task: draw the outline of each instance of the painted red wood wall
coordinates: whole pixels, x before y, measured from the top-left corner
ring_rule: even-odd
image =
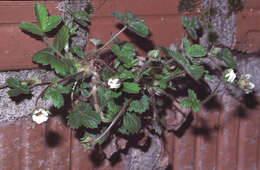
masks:
[[[211,110],[203,108],[191,123],[191,125],[181,137],[172,134],[167,134],[167,147],[171,156],[172,169],[177,170],[260,170],[260,114],[259,100],[254,107],[249,108],[228,96],[219,97],[220,104],[218,108]],[[46,123],[41,125],[37,125],[30,120],[22,120],[12,124],[0,124],[0,170],[7,170],[95,170],[123,170],[123,163],[118,163],[112,166],[106,160],[98,167],[90,160],[89,152],[85,151],[76,137],[76,133],[67,128],[62,117],[58,115],[53,117]],[[177,13],[178,0],[138,0],[133,3],[133,1],[121,0],[92,0],[95,6],[96,12],[90,28],[90,37],[100,39],[108,39],[110,32],[115,32],[118,30],[114,25],[118,22],[110,16],[110,10],[116,10],[120,11],[129,10],[146,19],[147,23],[150,27],[152,33],[151,40],[155,41],[155,45],[167,45],[172,42],[178,43],[183,35],[183,30],[180,23],[180,14]],[[32,11],[33,5],[37,1],[0,1],[0,70],[8,70],[30,68],[34,68],[38,66],[31,63],[31,59],[34,52],[43,47],[42,43],[21,32],[18,27],[19,22],[24,21],[35,21]],[[260,29],[260,4],[259,0],[248,0],[245,4],[245,8],[243,12],[238,13],[236,21],[237,27],[237,39],[236,48],[242,50],[250,52],[260,50],[260,39],[255,35],[259,35]],[[58,1],[45,1],[41,3],[46,4],[51,14],[58,13],[56,6]]]

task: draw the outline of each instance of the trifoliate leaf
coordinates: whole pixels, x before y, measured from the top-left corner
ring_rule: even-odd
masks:
[[[28,85],[21,82],[21,81],[15,78],[11,77],[7,79],[5,84],[12,89],[8,90],[8,95],[11,97],[15,97],[20,95],[21,94],[30,94],[30,90],[28,86],[26,86]]]
[[[19,27],[23,30],[36,35],[43,36],[43,33],[40,28],[36,25],[32,23],[25,22],[21,22],[19,25]]]
[[[73,111],[71,112],[69,112],[68,116],[66,118],[68,119],[67,123],[70,127],[70,128],[74,129],[78,129],[82,124],[81,125],[81,120],[80,116],[77,112]]]
[[[38,5],[37,3],[34,7],[34,14],[36,17],[38,24],[39,24],[42,31],[45,31],[47,27],[48,19],[48,13],[47,8],[40,3]]]
[[[125,82],[123,84],[123,91],[129,93],[134,94],[138,94],[140,90],[141,89],[137,83]]]
[[[206,55],[207,53],[207,51],[202,46],[198,44],[195,44],[193,45],[189,48],[187,48],[186,54],[192,57],[202,57]]]
[[[135,115],[137,114],[127,112],[123,117],[123,127],[131,134],[137,133],[140,130],[141,126],[141,121],[139,117],[137,116]]]
[[[143,113],[149,109],[149,100],[147,96],[145,95],[144,94],[140,100],[133,100],[130,104],[128,108],[128,111],[131,112]]]

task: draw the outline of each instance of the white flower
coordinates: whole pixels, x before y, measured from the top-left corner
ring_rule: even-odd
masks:
[[[233,83],[234,79],[235,81],[236,75],[237,74],[235,74],[233,69],[227,69],[225,72],[224,78],[225,78],[227,82],[232,83]]]
[[[255,84],[251,82],[250,81],[251,77],[252,79],[252,75],[248,74],[244,74],[246,75],[242,75],[238,83],[239,83],[239,87],[247,94],[251,93],[253,88],[255,87]]]
[[[38,124],[40,124],[48,120],[48,117],[49,111],[46,110],[42,108],[37,108],[39,109],[35,109],[32,114],[33,114],[32,116],[32,120]]]
[[[117,78],[110,78],[108,81],[108,85],[110,89],[116,89],[120,87],[120,80]]]

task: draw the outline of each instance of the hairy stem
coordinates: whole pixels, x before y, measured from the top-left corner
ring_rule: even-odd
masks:
[[[212,97],[214,97],[221,83],[221,80],[220,80],[215,88],[212,93],[208,96],[207,96],[206,100],[205,98],[202,102],[199,103],[203,104],[207,103]]]
[[[42,91],[38,97],[37,98],[35,102],[35,107],[37,107],[39,99],[40,99],[47,90],[48,89],[53,86],[57,84],[59,84],[65,81],[75,77],[85,72],[83,71],[79,72],[78,72],[70,75],[62,79],[57,82],[49,84],[43,91],[42,89]]]
[[[97,138],[93,141],[92,146],[94,147],[98,141],[102,138],[110,131],[113,126],[117,121],[123,114],[133,99],[132,96],[123,106],[116,116],[106,130]]]
[[[124,31],[127,29],[127,26],[125,26],[116,34],[108,41],[101,47],[98,49],[90,53],[87,58],[91,57],[97,54],[107,47],[112,41]]]

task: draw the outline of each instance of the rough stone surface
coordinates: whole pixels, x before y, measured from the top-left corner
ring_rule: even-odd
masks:
[[[228,1],[229,0],[204,0],[202,3],[202,8],[203,10],[207,10],[211,8],[215,10],[215,14],[207,17],[207,21],[208,23],[209,21],[213,28],[213,31],[217,33],[218,37],[218,43],[225,46],[230,48],[233,46],[235,34],[235,14],[229,12]],[[205,43],[205,39],[207,39],[207,34],[205,34],[205,35],[202,39],[203,42],[205,46],[207,46]],[[206,33],[209,31],[210,30],[206,30]]]
[[[128,170],[165,170],[167,167],[168,163],[167,161],[165,166],[164,162],[161,158],[162,155],[161,154],[165,152],[163,144],[161,140],[158,136],[152,135],[150,134],[151,141],[151,145],[149,147],[147,151],[143,151],[140,149],[134,148],[130,148],[125,160],[125,169]],[[163,159],[168,158],[167,155],[164,155]]]
[[[34,108],[35,101],[37,97],[46,86],[46,85],[42,86],[38,86],[33,88],[32,91],[32,96],[26,96],[26,98],[22,100],[23,99],[13,99],[8,96],[7,92],[9,88],[1,89],[0,92],[0,123],[5,122],[13,122],[18,119],[22,117],[29,117],[31,114]],[[13,71],[4,72],[0,72],[0,84],[4,84],[6,80],[10,77],[15,77],[21,80],[24,80],[35,77],[41,80],[49,80],[49,79],[54,77],[53,73],[48,71],[37,69],[35,70]],[[51,107],[51,102],[49,101],[44,101],[40,100],[38,105],[47,108]]]
[[[60,2],[58,6],[56,7],[64,13],[64,16],[63,16],[66,22],[72,18],[70,14],[67,13],[66,8],[67,8],[73,11],[74,12],[81,10],[84,10],[84,8],[89,1],[90,0],[81,0],[73,1],[69,0],[65,0],[61,2]],[[76,45],[80,47],[80,49],[84,51],[85,48],[87,43],[88,37],[88,30],[89,29],[80,27],[81,26],[76,23],[73,23],[73,26],[78,25],[79,27],[76,32],[77,35],[72,37],[72,45]]]

